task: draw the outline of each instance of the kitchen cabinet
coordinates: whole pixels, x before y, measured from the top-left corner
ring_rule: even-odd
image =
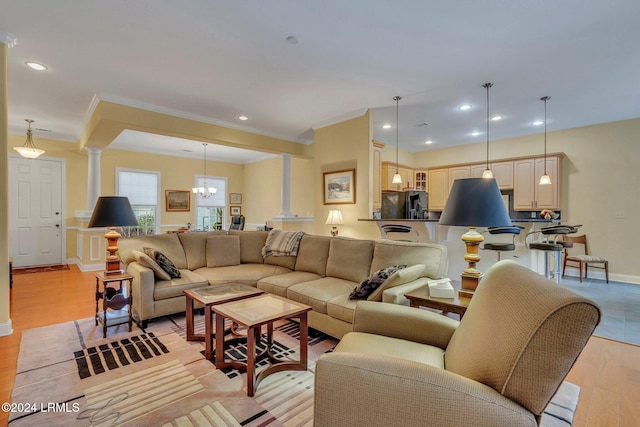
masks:
[[[429,210],[436,211],[441,211],[443,210],[447,200],[449,191],[449,168],[444,168],[440,169],[428,169],[428,190],[429,198],[428,200]]]
[[[506,161],[504,162],[498,162],[490,163],[489,166],[500,189],[513,189],[513,161]],[[480,178],[486,168],[486,164],[470,165],[470,176],[473,178]]]
[[[382,151],[385,145],[379,141],[373,140],[372,145],[372,181],[373,185],[372,204],[373,209],[380,209],[381,207],[382,176]]]
[[[448,170],[448,174],[449,184],[447,192],[447,197],[450,190],[452,186],[454,181],[457,179],[469,178],[471,177],[470,170],[470,166],[457,166],[455,167],[450,167]]]
[[[415,190],[422,191],[427,191],[427,170],[415,170],[414,173],[414,186]]]
[[[546,161],[546,170],[551,179],[551,185],[539,185],[539,179],[544,174],[545,168],[545,158],[536,158],[516,160],[513,162],[514,190],[514,210],[522,210],[526,211],[546,209],[556,210],[560,209],[560,175],[561,156],[547,156]]]

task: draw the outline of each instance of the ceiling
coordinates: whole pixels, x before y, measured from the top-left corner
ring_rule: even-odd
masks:
[[[399,148],[412,152],[485,141],[487,116],[485,82],[494,82],[490,92],[490,113],[504,115],[504,120],[490,123],[490,140],[542,132],[531,123],[544,117],[544,105],[538,98],[549,95],[547,127],[550,131],[640,117],[640,23],[640,3],[636,0],[541,0],[537,1],[473,0],[364,0],[311,2],[291,0],[189,0],[48,1],[0,0],[0,30],[17,36],[17,45],[8,51],[9,131],[13,134],[25,133],[25,118],[34,119],[35,137],[78,141],[89,115],[94,96],[119,100],[130,105],[145,106],[204,121],[307,144],[313,141],[313,129],[374,109],[374,138],[395,145],[396,108],[392,97],[399,94]],[[111,147],[197,157],[202,153],[201,143],[127,131]],[[238,153],[232,150],[228,161],[244,163],[265,157],[265,153]],[[42,73],[27,68],[24,61],[38,61],[49,68]],[[222,152],[211,146],[207,158],[225,160]],[[465,112],[457,109],[464,102],[473,106]],[[293,35],[298,43],[286,40]]]

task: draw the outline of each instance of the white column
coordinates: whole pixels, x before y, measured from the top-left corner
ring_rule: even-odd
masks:
[[[291,154],[282,154],[282,177],[281,182],[282,186],[281,203],[281,210],[278,216],[280,218],[292,218],[296,216],[291,212]]]
[[[101,184],[101,169],[100,160],[102,148],[96,147],[86,147],[88,154],[88,170],[87,193],[87,203],[86,208],[88,213],[91,213],[100,194]]]

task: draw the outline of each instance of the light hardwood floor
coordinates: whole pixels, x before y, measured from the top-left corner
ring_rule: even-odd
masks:
[[[14,286],[11,292],[11,315],[14,332],[11,336],[0,337],[0,401],[9,402],[13,386],[22,330],[93,316],[95,309],[95,277],[93,273],[82,273],[74,265],[66,271],[14,275]],[[573,426],[611,426],[634,427],[640,425],[640,353],[640,347],[593,336],[566,379],[581,387],[580,400]],[[6,413],[0,413],[0,425],[6,425],[8,417]]]

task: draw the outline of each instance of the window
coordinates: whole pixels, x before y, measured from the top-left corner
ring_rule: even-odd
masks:
[[[137,227],[122,227],[120,232],[123,237],[132,237],[141,235],[156,234],[158,231],[158,224],[159,186],[160,176],[159,172],[141,171],[116,168],[116,186],[118,195],[128,197],[135,215],[139,224]]]
[[[223,177],[207,177],[206,182],[208,186],[216,188],[216,194],[207,199],[205,199],[195,196],[196,211],[196,218],[195,229],[205,231],[218,230],[226,228],[225,214],[227,195],[227,179]],[[196,186],[203,186],[205,179],[201,176],[196,177]]]

